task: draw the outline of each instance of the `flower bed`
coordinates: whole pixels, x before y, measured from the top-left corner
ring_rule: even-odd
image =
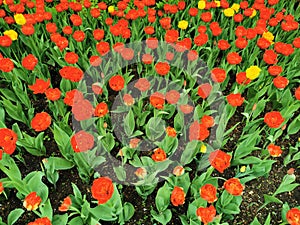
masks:
[[[299,176],[300,116],[300,62],[299,1],[260,0],[246,1],[170,1],[138,0],[106,1],[0,0],[0,225],[25,224],[63,225],[130,224],[283,224],[300,225],[300,180]]]

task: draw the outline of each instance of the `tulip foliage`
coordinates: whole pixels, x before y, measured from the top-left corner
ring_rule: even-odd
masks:
[[[174,0],[102,0],[0,0],[0,225],[26,224],[33,225],[160,224],[252,224],[283,224],[300,225],[300,201],[294,198],[299,191],[300,137],[300,62],[299,1],[269,0],[202,0],[196,1]],[[255,193],[261,200],[245,206]],[[269,186],[269,190],[259,190],[264,178]],[[276,204],[276,212],[268,208],[269,204]],[[254,211],[249,217],[248,208]],[[278,173],[276,180],[271,177]]]

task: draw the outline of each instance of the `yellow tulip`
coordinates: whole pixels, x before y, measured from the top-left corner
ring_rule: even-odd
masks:
[[[13,41],[16,40],[17,40],[18,36],[17,32],[16,32],[13,30],[8,30],[6,31],[2,34],[9,36]]]
[[[201,154],[202,153],[206,153],[207,149],[207,148],[203,143],[200,149]]]
[[[235,3],[230,7],[236,12],[238,12],[240,8],[240,5],[236,3]]]
[[[178,26],[178,28],[185,30],[188,26],[188,21],[184,20],[180,20],[182,21],[179,21]]]
[[[261,69],[257,66],[250,66],[246,71],[246,77],[251,80],[252,80],[256,79],[259,75],[261,71]]]
[[[26,19],[23,14],[15,14],[14,16],[15,22],[19,25],[24,25],[26,23]]]
[[[206,2],[202,0],[200,0],[198,3],[198,9],[205,9],[206,5]]]
[[[233,17],[235,13],[234,9],[230,8],[228,8],[224,10],[224,15],[227,17]]]
[[[109,6],[108,8],[108,12],[111,13],[113,13],[115,11],[114,6]]]
[[[252,14],[250,17],[250,18],[254,18],[252,17],[256,16],[257,12],[254,8]]]

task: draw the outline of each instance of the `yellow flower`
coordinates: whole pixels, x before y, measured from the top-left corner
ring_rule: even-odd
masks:
[[[271,32],[267,31],[269,32],[264,32],[263,34],[263,38],[265,38],[266,39],[272,43],[273,43],[274,37],[274,36]]]
[[[109,6],[108,8],[108,12],[111,13],[113,13],[115,11],[114,6]]]
[[[240,5],[236,3],[235,3],[230,7],[236,12],[238,12],[240,8]]]
[[[246,77],[251,80],[252,80],[256,79],[259,75],[261,71],[261,69],[257,66],[250,66],[246,71]]]
[[[250,18],[254,18],[252,17],[256,16],[257,12],[254,8],[252,14],[250,17]]]
[[[184,20],[180,20],[182,21],[179,21],[178,26],[178,28],[183,29],[183,30],[187,28],[188,26],[188,21]]]
[[[217,5],[217,7],[220,7],[221,6],[221,2],[216,0],[214,1]]]
[[[198,9],[205,9],[206,5],[206,2],[202,0],[200,0],[198,3]]]
[[[15,14],[14,16],[15,22],[19,25],[24,25],[26,22],[26,20],[23,14]]]
[[[6,0],[3,0],[3,4],[6,5],[7,5]]]
[[[13,30],[8,30],[6,31],[2,34],[9,36],[13,41],[16,40],[17,40],[18,36],[17,32],[16,32]]]
[[[235,13],[234,9],[230,8],[228,8],[224,10],[224,13],[226,17],[233,17]]]
[[[240,172],[243,173],[246,171],[246,166],[242,166],[240,169]]]
[[[203,143],[200,149],[201,154],[202,153],[206,153],[207,149],[207,148]]]

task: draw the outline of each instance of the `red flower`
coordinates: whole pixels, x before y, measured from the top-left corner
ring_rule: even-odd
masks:
[[[172,192],[170,197],[171,203],[175,206],[183,205],[185,201],[185,194],[183,188],[176,186],[175,186]]]
[[[193,61],[197,59],[198,59],[199,55],[198,57],[198,52],[195,50],[190,50],[187,55],[187,57],[189,61]]]
[[[24,57],[22,61],[22,65],[25,69],[30,70],[34,70],[34,69],[38,62],[37,58],[31,54],[27,55],[29,56]]]
[[[201,84],[198,88],[198,95],[204,99],[205,99],[209,96],[212,89],[212,86],[208,83],[203,83],[205,84]]]
[[[166,99],[169,104],[176,104],[180,98],[180,93],[178,91],[174,90],[171,90],[167,92],[165,96]]]
[[[109,199],[110,200],[113,194],[114,190],[114,186],[111,179],[107,177],[100,177],[93,181],[93,183],[91,189],[92,196],[97,200],[99,205],[102,204],[106,203]]]
[[[212,203],[216,201],[217,199],[217,195],[216,197],[217,191],[216,187],[211,184],[206,184],[200,188],[200,197],[207,201],[208,203]]]
[[[151,84],[150,83],[146,78],[141,78],[135,83],[134,87],[141,91],[142,92],[149,90]]]
[[[169,43],[174,43],[178,40],[179,34],[180,33],[176,30],[172,30],[174,29],[170,30],[167,30],[165,36],[165,41]]]
[[[149,54],[143,54],[142,57],[142,62],[145,64],[151,64],[153,61],[153,56]]]
[[[211,12],[205,12],[201,14],[201,20],[204,22],[210,22],[212,20],[212,16]]]
[[[62,31],[63,31],[63,33],[67,35],[71,35],[73,33],[72,28],[71,26],[65,26]]]
[[[293,41],[293,44],[295,48],[300,48],[300,37],[298,37],[299,38],[295,38]]]
[[[80,16],[75,14],[72,14],[70,17],[70,19],[72,23],[74,26],[78,26],[82,25],[82,20]]]
[[[216,215],[216,210],[213,205],[209,205],[211,206],[205,208],[203,207],[199,207],[196,212],[196,214],[200,221],[201,221],[206,225],[214,220],[214,218]]]
[[[78,101],[84,100],[82,99],[84,98],[82,92],[79,91],[75,89],[67,92],[66,93],[64,100],[64,103],[69,106],[73,106],[74,102],[76,103]]]
[[[271,111],[273,112],[269,112],[265,114],[264,118],[264,122],[271,128],[279,128],[284,121],[284,119],[281,114],[280,112],[276,111]]]
[[[72,136],[70,140],[72,148],[73,148],[74,152],[84,152],[89,150],[93,148],[94,144],[94,136],[82,130]]]
[[[295,91],[295,98],[298,100],[300,100],[300,87],[298,87]]]
[[[180,105],[179,107],[181,111],[185,114],[188,114],[192,112],[194,108],[194,107],[188,104],[183,104],[185,105]]]
[[[247,47],[248,43],[247,39],[240,37],[238,37],[235,42],[236,47],[240,49],[243,49]]]
[[[190,8],[189,11],[189,15],[193,17],[197,16],[198,12],[198,9],[196,8]]]
[[[163,29],[167,29],[166,30],[171,28],[171,18],[167,17],[165,18],[160,19],[160,21],[159,21],[161,26],[162,26]]]
[[[16,143],[18,138],[16,133],[12,130],[7,128],[0,128],[0,145],[1,157],[2,155],[2,150],[7,154],[12,155],[16,148]]]
[[[288,85],[289,81],[286,77],[278,76],[273,79],[273,83],[275,87],[282,90],[283,89]]]
[[[189,139],[190,141],[197,140],[204,141],[209,135],[210,134],[208,129],[207,128],[204,124],[200,124],[198,121],[194,121],[191,125],[189,129]]]
[[[154,37],[152,37],[147,39],[146,40],[146,44],[148,48],[152,49],[156,49],[158,46],[158,39]]]
[[[64,212],[68,211],[69,207],[71,206],[72,202],[71,198],[68,196],[65,198],[64,199],[61,205],[58,209],[60,212]]]
[[[79,56],[74,52],[68,52],[65,54],[65,58],[64,58],[67,63],[72,64],[76,64],[78,61]]]
[[[194,38],[194,41],[195,45],[200,46],[201,46],[207,43],[208,39],[208,35],[204,33],[200,33],[199,35]]]
[[[3,58],[1,59],[0,60],[0,70],[3,72],[11,72],[14,68],[14,64],[12,60],[8,58]]]
[[[237,83],[243,85],[241,84],[246,85],[248,84],[252,81],[246,77],[246,72],[241,72],[237,74],[236,77],[236,81]]]
[[[45,81],[41,79],[36,78],[36,82],[32,85],[29,85],[29,89],[33,91],[33,94],[41,94],[45,93],[45,92],[48,88],[50,85],[50,79],[49,79],[46,81]]]
[[[279,148],[281,147],[273,144],[269,144],[271,145],[268,145],[267,149],[268,149],[270,155],[274,157],[278,157],[281,156],[282,152],[281,148]]]
[[[225,190],[232,195],[237,196],[243,195],[242,194],[245,187],[241,184],[239,179],[237,178],[231,178],[226,181],[225,180],[224,186]]]
[[[269,46],[271,45],[271,42],[268,40],[264,38],[259,38],[257,42],[257,46],[262,49],[266,49],[270,47]]]
[[[208,127],[213,127],[215,123],[214,122],[214,118],[212,116],[204,115],[201,119],[201,125],[202,123],[205,127],[210,128]]]
[[[234,94],[232,93],[230,94],[226,97],[228,102],[230,105],[235,107],[237,106],[241,106],[243,104],[244,100],[244,99],[241,95],[240,93]]]
[[[221,83],[226,79],[226,71],[224,69],[218,68],[214,68],[211,72],[211,77],[214,82]]]
[[[34,26],[31,24],[25,24],[21,27],[21,31],[24,35],[29,36],[33,34],[34,34],[35,30],[34,31]]]
[[[176,137],[177,134],[175,129],[172,127],[168,126],[166,129],[166,132],[169,137]]]
[[[46,30],[50,33],[55,33],[57,31],[57,27],[55,23],[47,23],[46,26]]]
[[[240,12],[239,14],[235,14],[234,17],[234,21],[238,23],[242,22],[244,18],[242,14]]]
[[[207,29],[207,27],[203,25],[200,25],[197,29],[200,34],[202,33],[206,33]]]
[[[100,14],[100,9],[96,8],[92,8],[90,11],[91,16],[94,18],[98,18],[99,17],[101,13]]]
[[[106,55],[109,51],[110,50],[110,46],[108,42],[107,42],[101,41],[103,42],[99,42],[96,46],[96,48],[100,55],[102,56]]]
[[[279,75],[282,71],[282,67],[277,65],[273,65],[275,66],[270,66],[268,69],[269,74],[273,76],[275,76]]]
[[[83,31],[79,30],[78,30],[74,32],[73,35],[74,40],[76,40],[78,42],[82,42],[85,38],[85,33]]]
[[[241,63],[242,59],[242,58],[239,54],[235,52],[232,52],[228,54],[227,57],[227,62],[232,65],[236,65]]]
[[[4,190],[3,184],[4,183],[0,182],[0,196],[2,194]],[[0,159],[1,161],[1,156]]]
[[[124,80],[123,76],[119,75],[114,75],[116,76],[112,76],[109,80],[109,85],[111,89],[115,91],[119,91],[123,89],[125,84],[125,78]]]
[[[225,169],[227,169],[230,165],[231,156],[224,152],[220,150],[214,150],[216,151],[211,152],[209,156],[209,160],[211,165],[212,166],[218,171],[221,173],[223,173]]]
[[[35,210],[37,209],[42,201],[41,197],[38,196],[36,192],[32,192],[26,196],[24,200],[23,205],[28,211]]]
[[[284,55],[287,56],[291,55],[294,51],[294,49],[292,45],[291,44],[287,44],[280,42],[278,42],[274,44],[274,48],[276,52]]]
[[[218,36],[222,33],[222,29],[219,25],[218,22],[213,22],[210,24],[210,28],[212,32],[213,36]]]
[[[79,68],[71,66],[64,66],[63,68],[59,70],[60,75],[64,78],[73,82],[78,82],[82,79],[84,74],[82,70]]]
[[[57,88],[48,88],[45,92],[46,96],[48,100],[55,101],[59,99],[61,95],[61,91]]]
[[[153,26],[148,26],[144,28],[145,33],[149,35],[153,34],[155,31]]]
[[[123,48],[121,52],[121,56],[124,57],[122,58],[128,61],[132,60],[134,56],[134,50],[130,48]]]
[[[28,225],[52,225],[50,219],[47,217],[42,217],[44,218],[39,218],[32,222],[28,223]]]
[[[229,44],[227,40],[219,40],[218,43],[218,48],[221,50],[225,50],[229,49],[231,45]]]
[[[170,52],[167,52],[166,55],[166,60],[171,61],[172,61],[174,57],[174,53]]]
[[[12,42],[12,40],[9,36],[5,35],[3,36],[1,36],[0,39],[0,46],[4,47],[8,47],[11,46]]]
[[[156,92],[154,93],[150,96],[150,104],[154,107],[158,109],[163,109],[165,101],[165,97],[162,93]]]
[[[51,117],[48,113],[44,112],[40,112],[42,113],[37,113],[34,117],[31,122],[31,127],[37,132],[46,130],[50,125],[51,123]]]
[[[299,225],[300,223],[300,210],[296,208],[293,208],[289,210],[286,214],[287,222],[291,225]]]
[[[247,31],[246,38],[250,40],[255,38],[257,36],[257,32],[256,29],[252,28],[248,28]]]
[[[151,155],[153,156],[151,156],[154,161],[158,162],[166,160],[166,154],[164,150],[160,148],[156,148],[158,149],[155,149],[153,154]]]
[[[98,117],[104,117],[108,112],[109,111],[108,108],[107,104],[104,102],[99,103],[97,106],[96,106],[94,115]]]
[[[235,31],[235,35],[239,38],[242,38],[240,37],[246,36],[247,33],[247,29],[246,28],[242,26],[238,26]]]
[[[155,65],[155,69],[158,74],[162,76],[166,76],[164,75],[168,74],[169,70],[170,70],[170,66],[169,63],[165,62],[159,62]]]
[[[277,62],[277,54],[272,50],[266,50],[263,56],[263,60],[268,64],[276,64]]]
[[[93,94],[100,95],[103,93],[103,90],[100,84],[101,83],[95,83],[93,84],[92,85],[92,91],[95,93]]]
[[[94,113],[94,111],[93,107],[90,102],[90,101],[83,99],[81,100],[74,102],[73,101],[72,112],[76,120],[79,121],[87,120],[87,119],[91,118]]]

